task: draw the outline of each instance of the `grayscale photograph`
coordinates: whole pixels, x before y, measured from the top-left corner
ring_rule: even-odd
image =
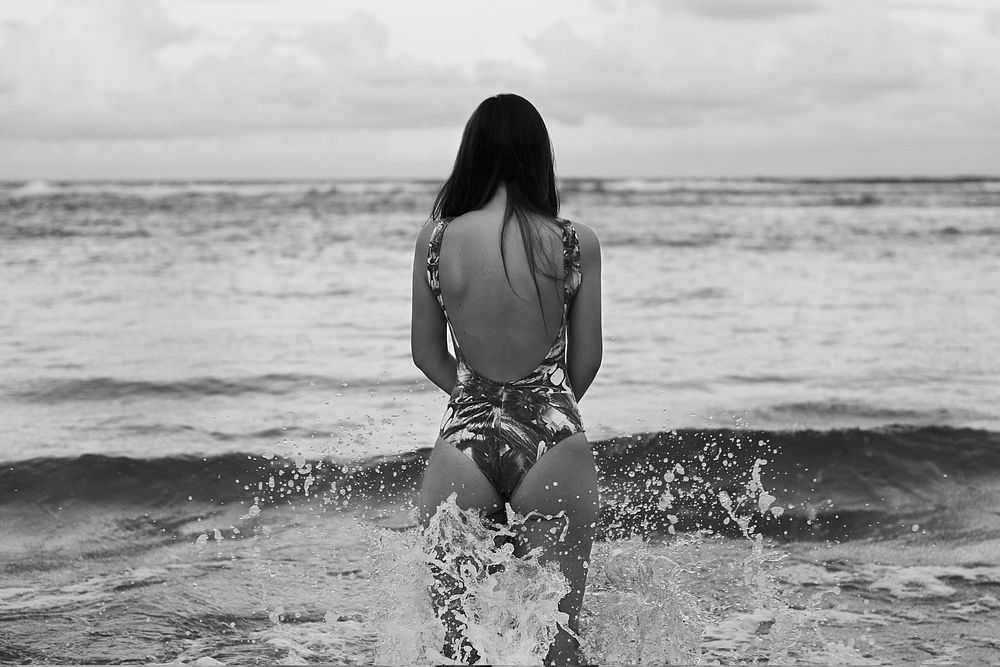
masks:
[[[0,0],[0,664],[300,665],[1000,664],[1000,2],[974,0]]]

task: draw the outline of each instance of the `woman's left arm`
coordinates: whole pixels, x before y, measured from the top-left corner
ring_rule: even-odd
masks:
[[[457,381],[457,362],[448,349],[447,340],[447,324],[443,313],[428,283],[426,274],[428,246],[436,221],[429,221],[422,229],[417,238],[413,263],[411,328],[411,355],[416,366],[436,385],[450,395]]]

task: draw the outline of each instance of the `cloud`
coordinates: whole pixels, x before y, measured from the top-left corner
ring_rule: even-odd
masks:
[[[878,103],[882,98],[924,90],[931,93],[951,72],[929,52],[924,36],[896,23],[884,12],[861,9],[812,16],[789,31],[779,24],[742,23],[731,25],[690,15],[664,16],[657,5],[640,5],[613,22],[600,43],[578,37],[569,25],[556,25],[528,42],[544,63],[538,76],[525,76],[532,93],[547,99],[561,119],[571,123],[586,115],[599,115],[627,125],[682,126],[728,119],[756,119],[765,124],[823,107]]]
[[[535,93],[549,98],[555,108],[570,107],[563,120],[591,112],[627,125],[682,126],[726,120],[756,120],[760,125],[779,124],[811,112],[832,109],[859,120],[871,113],[937,113],[943,106],[996,109],[1000,101],[984,83],[1000,76],[1000,44],[989,33],[990,14],[983,10],[963,12],[968,16],[951,16],[948,4],[922,12],[880,3],[784,2],[725,2],[719,4],[764,20],[720,21],[716,2],[674,0],[665,2],[633,3],[610,17],[603,39],[583,39],[569,22],[553,27],[528,42],[543,61],[540,76],[530,80]]]
[[[199,36],[172,23],[155,0],[60,0],[51,14],[38,26],[19,26],[10,30],[0,52],[0,134],[25,138],[123,138],[203,136],[256,130],[440,125],[458,121],[455,102],[467,81],[458,73],[431,63],[387,57],[387,29],[375,19],[359,13],[345,22],[306,26],[292,39],[265,29],[248,33],[222,54],[209,52],[181,71],[167,66],[163,56],[170,50],[190,45]]]
[[[1000,106],[988,83],[998,76],[1000,49],[995,38],[996,14],[970,12],[970,24],[931,19],[909,20],[925,11],[878,3],[835,3],[831,0],[670,0],[662,2],[606,2],[599,4],[600,30],[594,30],[594,6],[584,23],[569,15],[553,23],[538,23],[522,37],[530,59],[491,58],[487,52],[468,52],[469,67],[459,67],[434,55],[449,46],[446,33],[412,54],[392,50],[393,35],[413,28],[359,13],[342,20],[226,25],[226,41],[192,21],[186,29],[156,0],[59,0],[41,24],[8,26],[0,48],[0,137],[53,141],[72,139],[163,139],[224,136],[268,132],[460,127],[479,99],[502,90],[521,92],[533,100],[546,117],[568,126],[596,120],[625,127],[670,129],[732,127],[820,132],[836,118],[842,132],[873,124],[888,133],[899,127],[941,134],[956,126],[989,127]]]
[[[685,11],[708,18],[728,20],[762,20],[824,11],[824,5],[817,0],[664,0],[660,5],[664,11]]]
[[[0,54],[0,120],[6,134],[56,137],[92,133],[106,127],[110,118],[126,126],[136,123],[147,126],[149,118],[129,118],[126,111],[154,112],[144,104],[151,96],[159,96],[171,84],[153,57],[158,50],[170,44],[186,40],[191,36],[167,20],[153,0],[139,0],[110,3],[99,0],[62,0],[51,14],[38,25],[9,27]]]
[[[987,17],[987,23],[989,31],[997,35],[1000,35],[1000,9],[994,9]]]

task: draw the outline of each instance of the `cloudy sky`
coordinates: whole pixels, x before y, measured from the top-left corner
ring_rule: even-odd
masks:
[[[391,0],[0,0],[0,179],[57,178],[151,178],[442,177],[450,167],[464,121],[482,98],[496,92],[517,91],[533,101],[549,123],[562,176],[929,175],[1000,174],[1000,2],[993,0]]]

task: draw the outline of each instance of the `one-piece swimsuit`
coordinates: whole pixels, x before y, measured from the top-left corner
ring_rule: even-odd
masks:
[[[446,218],[438,222],[433,231],[427,255],[427,280],[444,314],[457,358],[457,380],[440,427],[440,436],[469,457],[492,484],[505,502],[509,501],[527,472],[546,452],[567,438],[584,430],[576,399],[571,387],[566,364],[568,310],[581,282],[579,239],[570,221],[559,220],[563,244],[563,302],[560,328],[545,357],[536,369],[522,378],[506,382],[497,382],[481,375],[466,360],[459,345],[442,296],[439,271],[440,253],[444,233],[451,220]]]

